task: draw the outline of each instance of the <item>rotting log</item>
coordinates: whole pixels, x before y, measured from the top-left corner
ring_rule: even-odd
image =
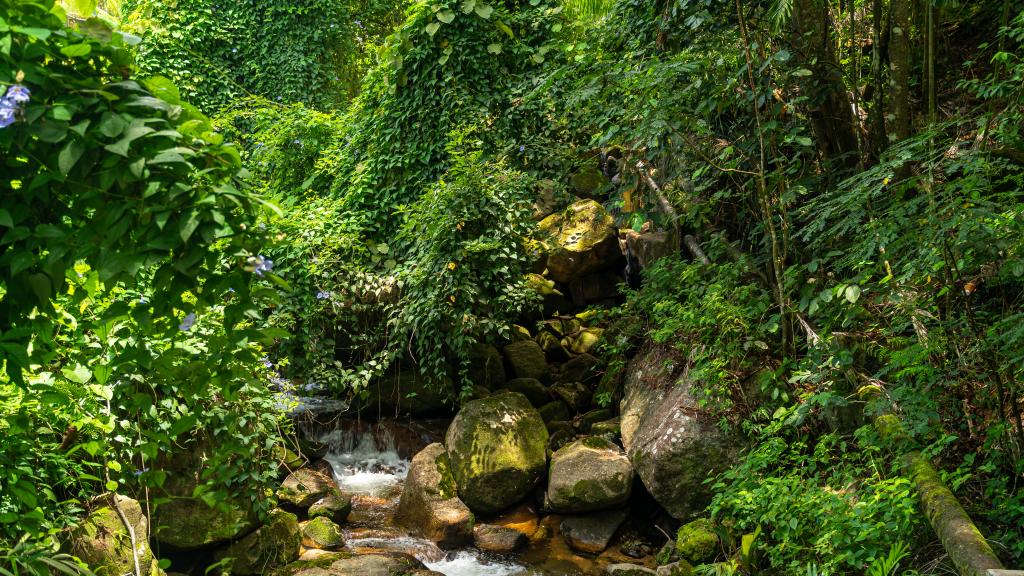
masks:
[[[947,487],[930,461],[919,450],[910,450],[901,459],[901,467],[917,491],[922,508],[932,527],[961,576],[990,576],[990,570],[1001,570],[1005,569],[981,532],[973,522],[951,490]],[[875,426],[881,436],[899,446],[909,445],[909,438],[899,418],[891,413],[877,417]]]

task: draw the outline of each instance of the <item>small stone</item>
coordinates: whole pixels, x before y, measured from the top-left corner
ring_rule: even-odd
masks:
[[[477,548],[486,552],[503,553],[510,553],[524,546],[528,541],[526,535],[519,530],[490,524],[477,524],[473,530],[474,542]]]
[[[336,493],[330,493],[311,505],[308,511],[309,518],[325,517],[337,523],[344,523],[352,509],[351,497],[338,492]]]
[[[340,548],[344,543],[341,530],[339,526],[327,517],[321,516],[313,519],[306,523],[302,528],[302,545],[311,548],[330,550]]]
[[[579,516],[568,517],[563,520],[560,526],[561,533],[571,548],[578,552],[595,555],[599,554],[606,549],[619,527],[625,520],[628,514],[626,510],[610,510]]]

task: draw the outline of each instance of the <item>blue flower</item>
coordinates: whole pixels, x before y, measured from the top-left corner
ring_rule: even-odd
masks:
[[[519,152],[521,152],[525,151],[525,145],[520,145],[519,150]]]
[[[6,101],[0,99],[0,128],[5,128],[11,125],[15,122],[15,117],[16,109],[6,106]]]
[[[255,273],[257,276],[262,277],[264,273],[272,271],[273,267],[273,261],[261,255],[252,257],[249,257],[245,269],[247,271]]]
[[[148,300],[145,296],[140,296],[138,301],[140,305],[141,304],[148,304],[149,301]]]
[[[316,295],[317,300],[322,300],[329,299],[331,295],[332,294],[328,291],[319,291]]]
[[[179,331],[189,331],[194,325],[196,321],[196,314],[193,312],[187,315],[179,326]]]
[[[21,105],[28,102],[30,98],[31,91],[27,88],[21,85],[16,84],[9,87],[6,94],[5,99],[6,99],[15,104]]]

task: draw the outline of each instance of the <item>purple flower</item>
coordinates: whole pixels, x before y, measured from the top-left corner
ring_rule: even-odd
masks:
[[[328,291],[321,291],[317,292],[316,297],[318,300],[322,300],[329,299],[331,295],[332,294]]]
[[[255,273],[257,276],[262,277],[264,273],[272,271],[273,267],[273,261],[264,257],[263,255],[257,255],[259,256],[249,257],[245,269],[247,271]]]
[[[140,476],[144,473],[149,471],[149,468],[143,468],[134,471],[134,475],[138,477],[139,476]]]
[[[521,152],[525,151],[525,145],[520,145],[519,150],[519,152]]]
[[[26,103],[30,100],[30,95],[31,93],[29,89],[21,85],[16,84],[9,87],[6,94],[5,98],[11,102],[20,105]]]
[[[0,128],[5,128],[13,124],[15,120],[16,109],[5,105],[6,101],[0,99]]]
[[[194,325],[196,321],[196,314],[193,312],[187,315],[179,326],[179,331],[189,331]]]

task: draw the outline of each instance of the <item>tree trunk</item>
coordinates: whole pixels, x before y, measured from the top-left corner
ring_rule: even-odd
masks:
[[[804,65],[814,73],[800,86],[811,102],[811,114],[812,126],[825,157],[837,159],[845,166],[852,167],[858,164],[859,154],[855,120],[841,69],[837,61],[832,35],[834,24],[829,15],[828,6],[818,0],[795,0],[792,20],[796,39],[795,48]]]
[[[882,33],[884,18],[884,0],[872,0],[872,98],[871,119],[869,125],[869,136],[871,149],[870,156],[873,161],[877,160],[888,146],[885,118],[886,111],[883,84],[884,83]]]
[[[911,54],[910,32],[911,20],[911,0],[892,0],[891,9],[892,27],[891,31],[890,54],[891,71],[890,76],[892,116],[893,131],[897,140],[907,139],[911,134],[911,114],[909,82],[910,78]]]

